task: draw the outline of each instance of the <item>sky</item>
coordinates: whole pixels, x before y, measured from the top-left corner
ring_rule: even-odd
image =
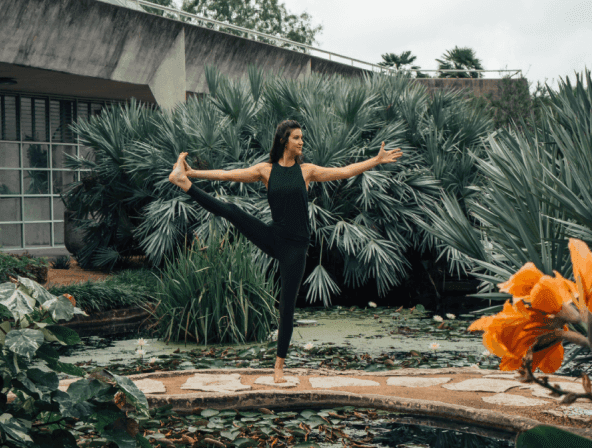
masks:
[[[417,57],[413,64],[425,70],[438,68],[437,58],[441,58],[447,50],[452,50],[455,46],[472,48],[485,70],[511,69],[522,70],[522,74],[531,83],[530,90],[534,91],[538,80],[557,91],[559,78],[569,79],[574,85],[577,72],[584,76],[585,69],[592,70],[592,0],[498,0],[494,1],[476,0],[471,1],[463,0],[277,0],[285,5],[289,13],[299,15],[305,11],[310,15],[312,26],[323,25],[323,30],[317,35],[314,47],[367,62],[376,63],[383,61],[381,55],[387,53],[399,54],[408,50]],[[483,74],[485,78],[499,78],[507,73],[491,72]]]
[[[557,91],[559,78],[568,78],[575,85],[576,72],[584,75],[585,69],[592,70],[592,0],[498,0],[494,1],[474,0],[419,0],[411,1],[389,0],[280,0],[289,12],[298,15],[306,11],[311,17],[312,26],[323,25],[323,30],[317,35],[315,47],[367,62],[377,63],[383,60],[381,55],[387,53],[399,54],[408,50],[417,57],[413,64],[426,70],[439,68],[436,58],[440,59],[447,50],[452,50],[455,46],[472,48],[485,70],[522,69],[522,75],[532,82],[531,93],[539,80]],[[484,78],[500,78],[500,72],[484,73]]]

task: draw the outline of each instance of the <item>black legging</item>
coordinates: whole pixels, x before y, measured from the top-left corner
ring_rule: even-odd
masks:
[[[301,243],[284,239],[276,232],[272,226],[266,224],[257,218],[245,212],[234,204],[226,203],[215,198],[194,185],[186,192],[206,210],[229,221],[247,238],[264,252],[273,258],[278,259],[280,267],[281,287],[279,309],[280,316],[278,334],[277,356],[285,359],[293,332],[293,322],[296,299],[304,273],[306,257],[309,243]]]

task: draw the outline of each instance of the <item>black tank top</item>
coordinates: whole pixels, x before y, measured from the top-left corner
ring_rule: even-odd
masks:
[[[311,231],[308,213],[308,194],[300,165],[295,162],[291,167],[283,167],[277,162],[272,164],[272,168],[268,184],[267,194],[273,220],[272,227],[277,234],[285,239],[302,242],[310,242],[310,235]]]

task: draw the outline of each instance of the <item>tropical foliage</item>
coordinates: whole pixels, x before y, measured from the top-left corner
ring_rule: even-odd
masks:
[[[156,295],[160,300],[155,308],[148,308],[155,318],[154,327],[159,336],[167,341],[191,340],[208,345],[208,341],[231,343],[263,342],[270,335],[272,326],[279,327],[278,314],[273,306],[279,287],[266,279],[265,269],[253,261],[254,245],[239,234],[233,244],[229,243],[229,230],[221,238],[215,230],[207,240],[196,245],[196,239],[189,249],[183,249],[178,256],[167,262],[155,291]]]
[[[339,283],[357,287],[373,280],[381,296],[405,279],[409,271],[408,251],[437,251],[431,234],[415,224],[417,216],[422,217],[440,201],[442,189],[461,205],[477,192],[473,189],[478,173],[473,157],[485,156],[484,138],[493,130],[491,119],[482,111],[475,110],[458,92],[437,92],[431,97],[423,86],[413,84],[404,76],[368,76],[351,79],[314,74],[300,81],[276,77],[265,78],[260,70],[250,66],[247,77],[231,82],[210,66],[205,73],[211,95],[181,103],[171,114],[145,108],[136,103],[118,107],[75,125],[75,130],[86,145],[94,148],[95,160],[77,160],[70,156],[69,168],[90,169],[89,175],[71,186],[62,198],[87,234],[83,251],[77,256],[81,267],[112,269],[119,261],[143,252],[156,267],[183,245],[187,234],[206,239],[213,217],[167,179],[180,152],[187,151],[189,164],[196,169],[240,169],[267,160],[276,126],[284,118],[296,119],[303,125],[306,161],[322,166],[342,166],[375,156],[384,140],[388,150],[400,146],[405,154],[397,163],[381,165],[351,179],[309,185],[309,209],[313,240],[308,259],[314,268],[305,280],[308,300],[322,299],[324,304],[330,303],[331,291],[340,294]],[[268,223],[272,222],[264,185],[194,180],[197,186],[224,200],[230,201]],[[214,225],[222,234],[229,224],[223,220],[214,220]],[[266,255],[254,248],[258,262],[269,263]],[[274,275],[279,267],[275,259],[271,265]]]
[[[544,86],[538,82],[532,94],[530,92],[530,87],[532,83],[525,78],[521,77],[518,81],[506,75],[501,81],[499,85],[499,98],[493,98],[493,93],[488,93],[484,95],[484,100],[488,100],[487,108],[491,115],[496,129],[498,128],[511,126],[515,128],[522,129],[521,123],[523,120],[528,129],[533,133],[537,122],[541,121],[541,109],[543,105],[550,106],[550,96]]]
[[[416,55],[411,56],[411,51],[404,51],[399,55],[392,53],[386,53],[382,55],[383,60],[376,65],[387,67],[392,67],[394,66],[396,70],[404,70],[407,68],[405,66],[412,64],[417,57]],[[415,71],[415,78],[429,78],[430,76],[422,73],[419,71]],[[410,69],[420,69],[420,66],[411,66]]]
[[[452,69],[459,70],[466,69],[479,70],[483,70],[483,66],[481,65],[481,61],[477,58],[473,49],[466,47],[460,48],[457,46],[451,50],[447,50],[441,58],[435,60],[439,63],[438,70],[448,70]],[[480,72],[441,72],[438,77],[443,78],[482,78],[483,74]]]
[[[26,252],[26,253],[19,255],[0,253],[0,283],[8,282],[11,277],[15,278],[20,275],[20,276],[29,278],[38,282],[44,283],[47,279],[49,266],[49,260],[45,257],[36,257]]]
[[[80,367],[60,361],[58,352],[50,345],[51,341],[64,345],[74,345],[81,341],[73,330],[57,325],[58,321],[70,321],[75,314],[86,314],[76,306],[75,298],[69,294],[54,296],[36,282],[19,276],[16,282],[0,283],[0,444],[9,447],[24,447],[73,448],[78,447],[74,427],[77,422],[90,423],[103,438],[120,446],[135,446],[138,441],[149,447],[148,441],[139,434],[138,422],[132,413],[127,415],[121,409],[121,402],[133,405],[138,417],[149,417],[147,399],[129,378],[117,376],[103,370],[87,375]],[[70,384],[66,391],[59,390],[58,372],[83,378]],[[38,369],[39,362],[44,362],[46,369]],[[126,399],[115,402],[116,394]],[[8,393],[14,394],[13,400],[8,402]]]
[[[103,280],[82,282],[65,285],[57,285],[49,287],[48,291],[56,296],[67,293],[76,297],[78,307],[89,313],[106,311],[134,306],[138,306],[156,302],[154,291],[158,282],[158,278],[152,271],[145,269],[132,269],[119,272],[115,275],[111,275]]]
[[[494,286],[507,280],[524,265],[530,262],[545,275],[552,276],[555,271],[567,279],[572,273],[568,243],[570,237],[581,239],[588,243],[592,240],[592,187],[589,181],[592,175],[592,123],[590,113],[592,102],[592,85],[589,70],[586,70],[587,88],[577,74],[575,89],[568,80],[560,83],[558,93],[548,89],[551,105],[541,107],[541,117],[533,131],[529,131],[521,119],[522,130],[511,128],[499,129],[488,137],[488,150],[485,157],[476,160],[479,173],[478,182],[468,188],[476,192],[475,196],[461,203],[452,195],[446,194],[435,212],[426,208],[424,210],[429,219],[420,224],[451,249],[450,255],[462,268],[482,280],[482,289],[476,296],[496,301],[505,301],[510,297],[505,292],[493,292]],[[585,336],[589,331],[581,323],[568,325]],[[489,311],[502,311],[502,305],[496,305]],[[576,347],[574,357],[584,348]],[[463,208],[467,207],[468,215]]]

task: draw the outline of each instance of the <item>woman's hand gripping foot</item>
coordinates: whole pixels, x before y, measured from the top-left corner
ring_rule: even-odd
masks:
[[[276,357],[276,361],[274,371],[274,383],[284,383],[288,381],[283,377],[283,367],[285,359],[286,358],[282,358]]]
[[[185,168],[186,164],[185,159],[188,154],[187,152],[184,152],[179,155],[178,161],[174,164],[173,169],[169,176],[169,181],[183,189],[186,193],[190,189],[192,184],[187,177]]]

